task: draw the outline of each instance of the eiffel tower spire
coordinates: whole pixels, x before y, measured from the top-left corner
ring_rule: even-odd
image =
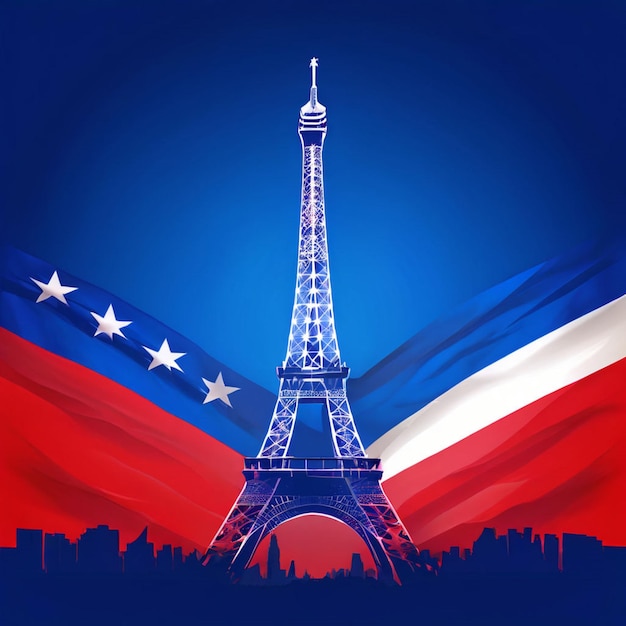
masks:
[[[222,563],[234,579],[238,578],[252,557],[260,541],[282,523],[294,517],[313,513],[324,514],[346,523],[362,538],[374,558],[381,579],[399,579],[422,568],[417,550],[381,487],[382,470],[379,459],[367,458],[353,419],[346,391],[349,369],[341,360],[334,321],[326,231],[322,152],[327,131],[326,109],[317,99],[317,59],[313,58],[310,64],[312,75],[309,101],[300,109],[298,128],[303,154],[302,185],[296,287],[286,357],[277,371],[280,383],[277,401],[267,433],[257,457],[245,459],[244,475],[246,483],[237,501],[205,554],[203,564]],[[317,403],[326,406],[335,456],[327,458],[297,458],[288,455],[299,403]]]
[[[310,61],[310,66],[312,70],[312,81],[310,92],[310,105],[314,108],[317,103],[317,96],[316,73],[316,69],[318,66],[318,59],[314,57]]]
[[[277,372],[281,380],[277,403],[267,434],[258,456],[287,456],[293,432],[299,401],[325,403],[330,422],[335,456],[364,457],[365,453],[352,416],[346,393],[345,381],[350,371],[341,361],[334,321],[327,243],[322,156],[323,146],[327,131],[326,107],[317,100],[316,69],[319,61],[314,57],[311,61],[312,79],[309,101],[301,107],[298,128],[303,154],[302,183],[296,288],[286,358]]]
[[[294,369],[316,371],[339,367],[340,357],[334,325],[328,257],[323,179],[322,148],[326,132],[326,108],[317,101],[316,73],[317,59],[313,57],[311,61],[312,81],[309,101],[301,108],[298,131],[301,139],[303,154],[302,187],[297,282],[287,354],[283,368],[290,372]]]

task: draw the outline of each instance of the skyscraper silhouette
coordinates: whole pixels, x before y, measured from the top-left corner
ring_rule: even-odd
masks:
[[[359,578],[363,578],[365,574],[364,565],[360,553],[353,553],[351,560],[350,572],[350,576]]]
[[[284,573],[280,567],[280,551],[276,535],[272,534],[270,538],[270,545],[268,550],[267,569],[267,579],[276,582],[282,580],[284,577]]]
[[[148,528],[146,527],[133,542],[128,543],[127,548],[124,554],[124,573],[145,573],[154,572],[155,568],[154,544],[147,541]]]

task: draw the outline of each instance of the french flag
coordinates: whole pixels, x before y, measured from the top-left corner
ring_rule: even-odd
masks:
[[[626,545],[626,413],[626,243],[622,240],[606,245],[588,245],[566,256],[539,265],[483,293],[446,317],[427,327],[352,385],[353,409],[359,424],[367,427],[370,456],[381,457],[385,471],[385,489],[416,544],[437,553],[454,545],[470,547],[485,526],[499,529],[530,527],[540,534],[569,532],[595,535],[608,545]]]
[[[626,246],[623,241],[585,246],[566,256],[539,265],[496,286],[424,329],[361,377],[347,382],[356,425],[369,455],[383,459],[384,488],[418,547],[437,553],[454,545],[469,547],[486,525],[502,530],[532,526],[539,533],[575,532],[595,535],[606,544],[626,545],[626,462]],[[13,248],[3,250],[0,271],[0,499],[5,505],[0,524],[0,545],[13,545],[17,527],[38,528],[76,538],[85,528],[105,523],[119,530],[123,545],[148,526],[151,541],[205,550],[242,488],[243,456],[255,456],[269,424],[276,396],[212,357],[183,336],[125,302],[83,280]],[[314,561],[323,565],[337,547],[330,541],[297,562],[312,571]],[[305,424],[298,427],[305,440],[316,442],[326,435]],[[280,551],[289,560],[290,536],[286,529]],[[297,527],[299,535],[318,522],[304,517]],[[365,552],[357,537],[347,550]]]

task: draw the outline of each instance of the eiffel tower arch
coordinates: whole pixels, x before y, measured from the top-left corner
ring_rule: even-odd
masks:
[[[349,368],[341,361],[334,321],[328,257],[323,180],[322,150],[327,131],[326,108],[318,101],[316,80],[317,59],[311,59],[312,81],[308,102],[300,109],[298,130],[303,150],[302,186],[296,290],[286,356],[277,372],[280,383],[277,401],[266,436],[256,457],[245,458],[244,465],[245,486],[205,554],[203,563],[224,567],[233,580],[238,580],[263,538],[285,521],[307,514],[323,514],[345,523],[357,533],[369,548],[377,568],[379,579],[399,581],[422,569],[418,552],[381,486],[382,470],[380,460],[367,457],[353,418],[346,391]],[[300,403],[324,404],[328,416],[334,453],[332,457],[289,457],[289,450]]]

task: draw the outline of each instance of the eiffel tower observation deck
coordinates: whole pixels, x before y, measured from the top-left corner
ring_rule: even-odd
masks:
[[[317,58],[310,61],[311,81],[309,99],[300,110],[298,129],[303,153],[302,185],[296,289],[285,361],[277,369],[280,385],[277,401],[268,430],[257,457],[246,458],[244,465],[245,486],[207,551],[202,563],[224,567],[234,581],[239,579],[262,539],[287,520],[307,514],[323,514],[346,523],[362,538],[372,554],[380,579],[400,581],[422,569],[418,552],[381,486],[382,471],[380,460],[367,457],[353,418],[346,391],[349,368],[341,360],[334,320],[326,228],[322,153],[327,131],[326,108],[317,100]],[[299,407],[303,403],[323,404],[329,421],[334,457],[292,457],[289,452]]]

